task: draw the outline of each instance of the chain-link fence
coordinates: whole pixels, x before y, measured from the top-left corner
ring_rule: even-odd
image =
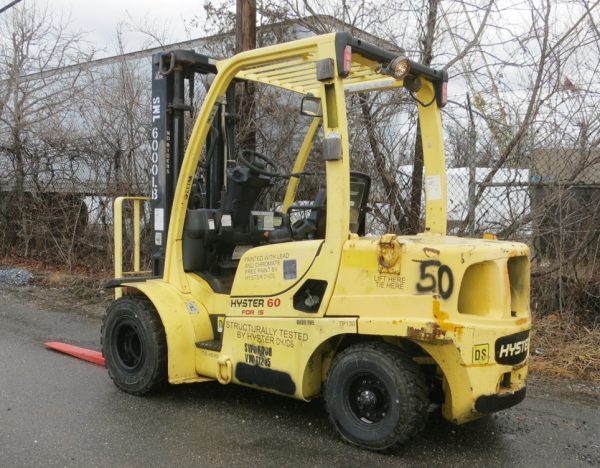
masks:
[[[500,238],[526,242],[532,249],[533,304],[541,311],[572,310],[585,313],[587,321],[597,322],[600,311],[600,150],[582,149],[546,148],[523,152],[516,167],[481,167],[474,163],[469,167],[452,167],[448,169],[448,205],[450,234],[479,236],[486,232],[495,234]]]

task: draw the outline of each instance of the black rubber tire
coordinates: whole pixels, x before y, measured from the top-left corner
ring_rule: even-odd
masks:
[[[152,303],[146,298],[139,296],[125,296],[113,302],[108,309],[103,321],[101,335],[102,349],[109,375],[117,387],[128,393],[136,395],[142,395],[150,393],[159,389],[167,383],[167,347],[164,329],[157,312]]]
[[[325,388],[325,401],[330,420],[343,439],[350,444],[370,450],[382,452],[392,451],[420,432],[425,425],[429,403],[426,382],[419,367],[396,347],[386,343],[369,342],[351,346],[336,356],[331,366]]]

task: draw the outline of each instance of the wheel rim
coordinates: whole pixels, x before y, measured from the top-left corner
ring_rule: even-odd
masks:
[[[374,424],[383,420],[389,413],[391,400],[388,390],[380,378],[373,374],[364,372],[356,375],[350,380],[348,387],[347,401],[351,411],[356,418],[366,424]]]
[[[113,340],[117,363],[125,372],[133,373],[142,366],[144,359],[144,351],[143,342],[140,338],[137,324],[130,320],[123,320],[115,326],[113,333]]]

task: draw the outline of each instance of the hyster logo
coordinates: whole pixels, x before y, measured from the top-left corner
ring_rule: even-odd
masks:
[[[529,338],[516,343],[507,344],[501,346],[499,356],[501,358],[505,356],[507,357],[517,355],[526,352],[528,349]]]
[[[248,308],[252,307],[255,308],[259,308],[264,307],[264,299],[260,298],[236,298],[231,300],[231,308]]]
[[[525,331],[498,339],[495,345],[495,353],[496,363],[513,365],[522,362],[527,356],[529,345],[529,331]]]

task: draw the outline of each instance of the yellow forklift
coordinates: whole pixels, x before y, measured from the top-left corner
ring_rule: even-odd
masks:
[[[529,294],[529,247],[520,243],[446,236],[447,212],[444,148],[440,109],[446,104],[447,72],[430,68],[341,32],[248,51],[220,61],[186,50],[157,53],[153,58],[151,204],[153,255],[151,273],[140,274],[140,216],[143,197],[125,197],[115,200],[115,279],[108,284],[117,294],[102,323],[102,347],[109,375],[119,389],[141,396],[169,384],[215,381],[224,384],[234,383],[303,400],[323,397],[333,426],[346,442],[375,451],[390,451],[423,429],[430,404],[440,403],[443,417],[457,425],[519,403],[525,396],[530,325]],[[348,95],[382,90],[411,93],[418,108],[425,167],[426,216],[423,234],[365,236],[365,221],[371,181],[368,175],[352,170],[346,103]],[[235,146],[235,85],[244,81],[298,94],[299,112],[309,118],[292,170],[283,174],[278,155]],[[184,152],[184,119],[191,106],[185,95],[198,74],[209,76],[211,82]],[[134,203],[134,272],[122,272],[123,203]],[[324,178],[310,203],[297,197],[308,164],[321,169]],[[257,209],[258,202],[277,180],[288,181],[284,199],[269,209]]]

